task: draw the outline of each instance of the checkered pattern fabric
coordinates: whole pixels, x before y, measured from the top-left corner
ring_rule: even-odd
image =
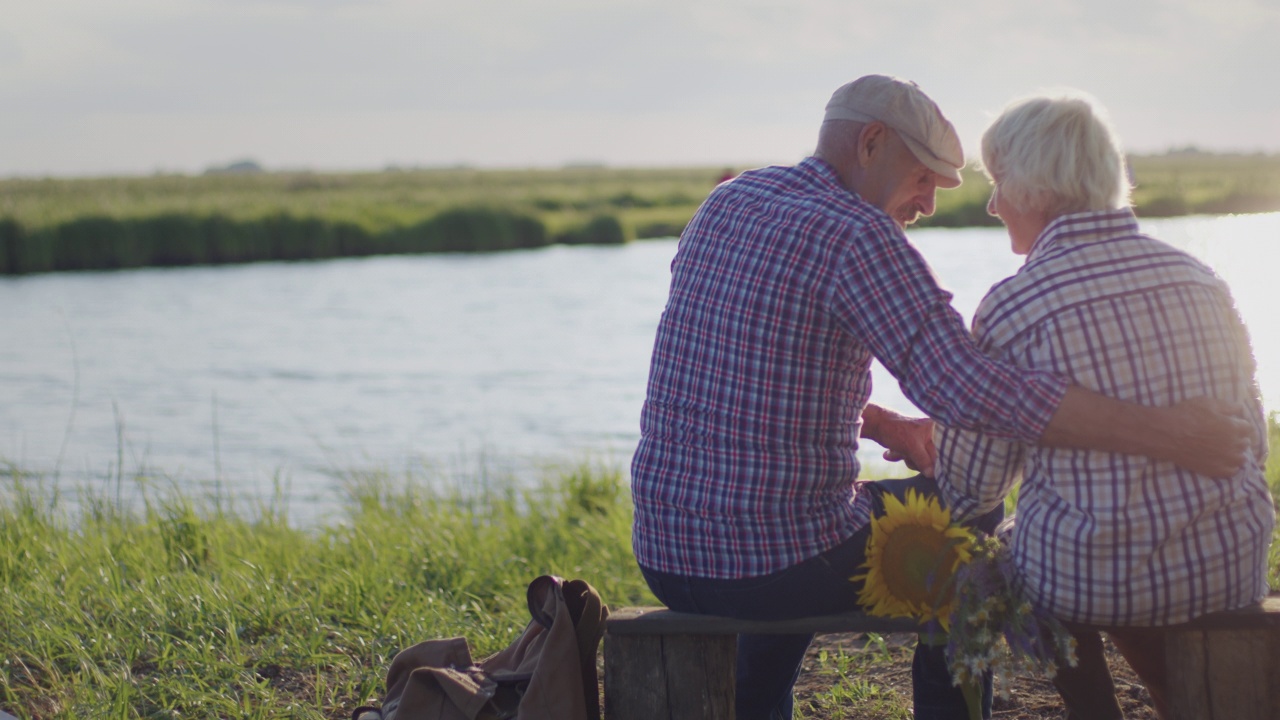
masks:
[[[1097,625],[1164,625],[1255,602],[1266,593],[1266,556],[1276,515],[1262,470],[1266,455],[1266,430],[1248,337],[1225,284],[1192,256],[1142,234],[1131,211],[1071,214],[1055,221],[1040,235],[1020,271],[992,289],[975,314],[973,333],[984,352],[1010,363],[1060,374],[1078,384],[1110,396],[1152,406],[1165,406],[1203,394],[1241,403],[1253,424],[1254,450],[1243,469],[1230,480],[1214,480],[1150,458],[1103,452],[1036,447],[970,431],[946,428],[937,431],[939,486],[959,517],[973,516],[992,508],[1021,479],[1013,543],[1015,563],[1035,601],[1060,618]]]
[[[958,426],[985,427],[1011,437],[1031,440],[1042,433],[1066,388],[1063,379],[998,363],[980,353],[922,257],[888,216],[847,191],[830,165],[811,157],[793,167],[772,167],[749,171],[715,189],[684,231],[672,267],[670,294],[657,331],[632,478],[635,509],[634,546],[639,564],[656,571],[712,578],[754,577],[776,571],[834,547],[870,519],[866,506],[855,501],[856,453],[862,413],[871,391],[870,363],[874,355],[900,382],[906,396],[927,413]]]

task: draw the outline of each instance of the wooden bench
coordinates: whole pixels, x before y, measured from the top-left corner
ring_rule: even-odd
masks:
[[[766,634],[864,632],[918,632],[919,626],[912,620],[883,618],[854,613],[773,622],[747,621],[674,612],[660,607],[620,608],[607,618],[604,639],[604,720],[727,720],[733,718],[736,635],[743,633]],[[1175,720],[1273,720],[1280,717],[1280,597],[1272,597],[1257,608],[1211,615],[1189,624],[1171,627],[1167,649],[1171,707]]]
[[[1273,720],[1280,717],[1280,597],[1268,597],[1261,607],[1209,615],[1188,624],[1171,627],[1166,646],[1166,661],[1170,693],[1170,710],[1174,720]]]
[[[604,640],[604,717],[609,720],[731,720],[734,716],[734,682],[736,663],[736,636],[741,633],[762,634],[822,634],[846,632],[916,632],[920,628],[914,620],[870,616],[860,612],[783,621],[750,621],[675,612],[659,607],[638,607],[615,610],[606,621]]]

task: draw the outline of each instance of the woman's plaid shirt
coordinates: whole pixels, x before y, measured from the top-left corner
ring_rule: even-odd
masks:
[[[1266,558],[1275,516],[1262,468],[1266,457],[1266,430],[1248,337],[1225,283],[1187,254],[1139,233],[1137,221],[1129,210],[1060,217],[1039,236],[1020,272],[994,287],[976,312],[973,333],[984,352],[1020,366],[1050,371],[1109,396],[1153,406],[1167,406],[1203,394],[1243,404],[1255,429],[1254,451],[1243,469],[1231,479],[1213,480],[1149,458],[1112,453],[1027,446],[969,431],[939,430],[939,485],[959,516],[973,516],[994,506],[1021,479],[1013,543],[1015,563],[1035,602],[1062,619],[1098,625],[1165,625],[1254,602],[1266,593]]]
[[[923,259],[888,216],[847,191],[830,165],[811,157],[793,167],[772,167],[747,172],[714,190],[683,233],[672,267],[670,294],[657,331],[632,478],[635,505],[634,548],[640,564],[662,572],[717,578],[755,577],[776,571],[832,548],[868,522],[867,509],[853,500],[860,416],[871,391],[870,365],[873,354],[899,380],[907,397],[926,412],[956,426],[987,427],[1022,440],[1039,437],[1066,389],[1063,379],[998,363],[980,353]]]

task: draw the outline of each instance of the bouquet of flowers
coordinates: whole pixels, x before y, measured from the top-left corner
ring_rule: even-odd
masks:
[[[1052,678],[1060,658],[1074,666],[1074,641],[1056,619],[1032,607],[1015,583],[1009,547],[992,536],[977,537],[972,531],[952,522],[950,512],[936,499],[908,489],[904,502],[886,494],[884,514],[873,519],[864,572],[849,579],[865,583],[858,598],[869,614],[894,617],[911,617],[926,625],[937,624],[946,634],[948,664],[955,684],[964,689],[972,713],[977,712],[976,697],[983,673],[988,670],[1003,678],[1025,672],[1040,672]],[[1007,682],[999,685],[1001,696],[1008,696]]]
[[[975,540],[970,547],[970,560],[958,568],[954,576],[955,596],[952,607],[947,647],[947,654],[954,681],[959,685],[979,679],[984,671],[992,669],[998,681],[997,687],[1002,697],[1008,697],[1008,684],[999,680],[1018,674],[1040,673],[1051,679],[1055,674],[1060,660],[1073,667],[1076,663],[1075,641],[1056,618],[1035,608],[1015,584],[1010,547],[994,537],[987,536]]]

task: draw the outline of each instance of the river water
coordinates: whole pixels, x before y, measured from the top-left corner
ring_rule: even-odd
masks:
[[[0,280],[0,459],[76,484],[107,485],[115,478],[145,474],[188,488],[214,488],[240,496],[261,496],[283,486],[295,514],[310,515],[332,507],[346,472],[374,467],[398,475],[473,479],[495,473],[531,480],[550,468],[583,461],[624,468],[635,445],[654,329],[665,300],[675,240],[655,240],[614,247],[558,247],[480,255],[395,256],[318,262],[56,274]],[[1183,218],[1146,222],[1146,230],[1204,259],[1229,281],[1253,339],[1264,397],[1270,409],[1280,409],[1280,325],[1274,318],[1280,263],[1280,213],[1261,215]],[[1015,271],[1022,260],[1010,253],[1003,229],[919,230],[911,235],[967,318],[990,285]],[[912,410],[884,369],[877,369],[874,401]],[[863,452],[870,461],[879,455],[874,445]]]

